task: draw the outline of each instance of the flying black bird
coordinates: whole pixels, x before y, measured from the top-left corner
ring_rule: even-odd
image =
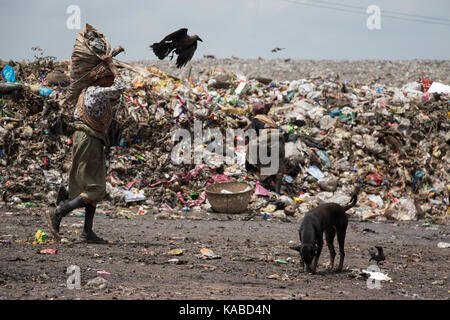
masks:
[[[277,47],[273,49],[270,51],[275,52],[280,51],[286,48],[279,48]]]
[[[173,59],[174,54],[177,54],[178,56],[176,64],[177,68],[181,68],[188,62],[191,60],[197,47],[197,41],[202,41],[198,35],[189,36],[187,33],[188,28],[183,28],[168,35],[162,40],[158,43],[154,43],[150,46],[153,50],[154,53],[161,61],[171,53],[170,59]]]
[[[369,248],[368,250],[371,257],[369,261],[375,260],[377,262],[377,266],[381,261],[385,261],[385,257],[383,253],[383,248],[380,246],[375,246],[376,250],[377,248],[378,253],[375,252],[375,250]]]

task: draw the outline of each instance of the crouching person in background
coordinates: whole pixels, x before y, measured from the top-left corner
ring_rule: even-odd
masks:
[[[261,181],[270,187],[273,182],[275,185],[275,192],[279,194],[281,189],[281,185],[285,167],[285,134],[277,125],[275,121],[267,114],[272,106],[257,102],[252,107],[252,111],[253,117],[251,123],[251,128],[255,130],[256,134],[249,142],[246,157],[246,167],[247,171],[259,172]],[[262,155],[260,150],[262,147]]]

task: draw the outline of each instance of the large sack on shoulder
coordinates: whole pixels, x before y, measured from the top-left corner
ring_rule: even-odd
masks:
[[[87,23],[82,31],[77,36],[72,55],[71,82],[67,99],[68,102],[76,102],[82,90],[90,85],[92,80],[89,76],[90,72],[102,63],[101,55],[111,55],[111,47],[105,35]]]

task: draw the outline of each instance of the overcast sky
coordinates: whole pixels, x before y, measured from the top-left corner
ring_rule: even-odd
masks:
[[[79,30],[67,28],[66,22],[71,15],[65,12],[70,5],[78,5],[81,11],[81,29],[86,22],[106,34],[113,48],[122,45],[126,50],[126,55],[120,54],[119,60],[157,59],[149,49],[149,45],[160,40],[169,33],[184,27],[189,29],[188,34],[197,34],[205,41],[200,43],[194,59],[202,58],[206,54],[214,55],[218,58],[229,58],[233,56],[245,58],[339,59],[450,59],[450,0],[331,0],[327,1],[347,5],[336,7],[345,10],[357,10],[359,13],[302,5],[282,0],[131,0],[124,1],[104,0],[14,0],[0,0],[0,59],[29,60],[34,56],[31,47],[40,46],[47,55],[55,56],[59,59],[70,58],[76,36]],[[383,10],[426,16],[448,20],[434,20],[448,25],[443,25],[415,22],[388,18]],[[368,30],[366,23],[370,14],[349,6],[366,8],[370,5],[377,5],[381,10],[381,30]],[[279,52],[271,53],[274,47],[287,48]],[[319,4],[312,0],[291,0],[300,2]]]

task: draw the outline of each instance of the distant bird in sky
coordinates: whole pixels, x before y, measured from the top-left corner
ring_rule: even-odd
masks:
[[[369,248],[368,250],[371,257],[369,261],[375,260],[377,262],[377,266],[381,261],[385,261],[385,257],[383,252],[383,248],[380,246],[375,246],[378,252],[375,252],[375,250]]]
[[[275,52],[280,51],[286,49],[284,48],[279,48],[277,47],[273,49],[270,51]]]
[[[182,28],[168,35],[164,39],[157,43],[153,43],[150,47],[152,48],[155,55],[161,60],[165,58],[171,53],[170,60],[174,59],[173,58],[174,54],[177,54],[178,56],[176,63],[177,68],[180,68],[187,64],[192,58],[197,48],[197,41],[204,41],[197,35],[190,36],[187,34],[188,28]]]

